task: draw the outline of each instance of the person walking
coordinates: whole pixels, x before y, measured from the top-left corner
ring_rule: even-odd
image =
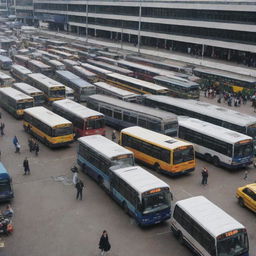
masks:
[[[78,201],[79,197],[81,201],[82,199],[82,194],[84,186],[83,182],[81,182],[83,181],[79,179],[75,186],[77,190],[76,200],[77,199]]]
[[[117,131],[113,130],[112,135],[112,141],[115,141],[116,139],[116,132]]]
[[[109,242],[108,235],[106,230],[104,230],[101,236],[99,243],[99,249],[101,250],[101,254],[102,256],[105,255],[106,255],[106,254],[111,248],[111,246]]]
[[[26,173],[30,174],[29,162],[28,161],[27,157],[26,157],[23,162],[24,171],[24,175],[28,174]]]
[[[17,150],[17,144],[19,144],[19,142],[17,136],[15,135],[13,139],[13,143],[15,147],[15,153],[19,152]]]
[[[37,143],[34,144],[35,155],[38,156],[39,151],[40,149],[39,148],[39,144]]]
[[[202,180],[201,184],[203,185],[207,185],[208,179],[208,171],[206,167],[205,166],[202,170],[201,174],[202,176]]]
[[[5,123],[4,125],[3,121],[0,126],[0,131],[2,137],[4,134]]]
[[[28,141],[29,151],[32,152],[33,150],[34,145],[33,138],[29,138]]]

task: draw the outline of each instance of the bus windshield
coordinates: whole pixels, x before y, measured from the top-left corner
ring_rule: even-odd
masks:
[[[253,154],[253,143],[251,142],[252,143],[240,144],[235,144],[234,149],[234,156],[235,158],[240,157],[238,158],[242,157],[246,157],[249,156]]]
[[[181,147],[174,150],[173,155],[173,164],[179,164],[185,162],[190,161],[194,159],[194,151],[193,146],[187,146],[185,147]]]
[[[248,252],[248,241],[247,234],[244,232],[240,232],[235,235],[217,241],[217,251],[218,251],[217,255],[220,256],[237,256],[242,255],[242,253]]]
[[[87,129],[96,129],[103,128],[104,126],[104,118],[100,118],[96,119],[89,119],[87,122]]]
[[[69,127],[61,127],[53,130],[53,136],[57,137],[60,136],[69,135],[73,133],[73,131],[72,126],[67,126]]]
[[[56,90],[51,90],[50,95],[52,97],[65,97],[65,89],[60,89]]]
[[[17,103],[17,109],[23,109],[33,107],[33,101],[29,101],[31,102],[27,102]]]
[[[112,162],[112,166],[118,166],[118,168],[127,166],[134,166],[134,159],[132,155],[127,155],[127,157],[122,157],[124,156],[114,158],[111,162]]]
[[[162,192],[151,194],[144,196],[143,195],[142,204],[142,210],[143,214],[149,214],[149,213],[165,209],[166,208],[170,207],[170,198],[169,191],[162,191]]]
[[[254,125],[250,125],[247,130],[247,135],[252,137],[252,138],[256,139],[256,124],[252,124]]]

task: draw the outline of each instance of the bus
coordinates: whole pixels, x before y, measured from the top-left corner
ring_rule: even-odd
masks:
[[[211,256],[249,256],[249,244],[247,232],[244,226],[216,205],[214,204],[203,196],[196,196],[176,202],[174,208],[170,226],[171,230],[180,243],[188,245],[196,255]]]
[[[116,52],[112,52],[100,50],[96,52],[97,55],[110,58],[117,60],[122,56]]]
[[[9,87],[4,87],[6,88],[0,88],[0,103],[1,107],[14,116],[15,118],[20,119],[22,118],[24,113],[24,109],[29,108],[34,106],[34,101],[32,97],[25,94],[13,88]]]
[[[57,60],[50,60],[52,59],[46,60],[45,58],[44,62],[51,67],[54,71],[59,70],[65,70],[66,67],[65,66],[63,63]]]
[[[96,86],[96,91],[98,94],[102,94],[110,96],[126,101],[131,102],[135,102],[139,101],[139,97],[141,96],[134,93],[128,91],[111,85],[104,82],[98,82],[93,84]]]
[[[30,70],[35,73],[41,73],[47,76],[51,76],[53,72],[52,67],[43,63],[43,62],[36,60],[30,60],[27,65]]]
[[[72,72],[73,71],[73,67],[75,66],[79,66],[81,64],[77,61],[68,59],[63,59],[62,61],[63,63],[66,67],[66,69]]]
[[[106,63],[99,61],[92,60],[88,59],[87,61],[88,63],[98,67],[106,69],[113,72],[129,76],[133,76],[135,74],[130,70],[125,68],[119,67],[119,66]]]
[[[27,67],[28,61],[32,60],[27,56],[25,55],[14,55],[14,62],[17,64],[22,66]]]
[[[116,60],[109,58],[101,56],[97,56],[96,59],[97,60],[101,61],[102,62],[117,66],[119,66],[117,64],[117,60]]]
[[[201,78],[202,78],[201,83],[209,85],[209,86],[216,85],[231,87],[235,93],[243,90],[244,88],[251,89],[255,89],[256,83],[256,78],[248,75],[244,75],[235,73],[231,71],[226,71],[218,69],[202,68],[195,68],[194,70],[193,68],[193,73]]]
[[[54,49],[48,49],[48,52],[59,56],[62,58],[67,59],[73,59],[74,57],[74,55],[60,50]]]
[[[3,87],[11,86],[14,81],[14,79],[10,76],[2,72],[0,72],[0,86]]]
[[[165,95],[169,94],[169,90],[165,87],[149,82],[138,79],[131,77],[115,73],[108,73],[107,76],[106,81],[109,83],[114,85],[114,86],[122,88],[138,94],[150,94],[161,95]]]
[[[67,86],[65,86],[65,94],[67,99],[74,100],[74,90]]]
[[[73,66],[73,70],[72,68],[73,73],[82,78],[83,79],[84,79],[92,83],[94,83],[98,81],[99,80],[97,76],[97,75],[86,69],[80,66]]]
[[[13,63],[11,59],[8,57],[0,55],[0,68],[6,70],[10,70]]]
[[[105,135],[105,119],[104,115],[98,112],[88,108],[80,104],[68,99],[64,99],[64,100],[57,101],[53,103],[52,108],[53,112],[54,112],[67,119],[73,123],[76,136],[77,137],[85,136],[90,135],[96,134]]]
[[[42,55],[42,56],[47,58],[51,60],[59,60],[62,58],[57,55],[52,54],[47,52],[48,51],[38,50],[36,51]]]
[[[79,138],[78,154],[77,161],[84,171],[99,183],[103,187],[107,190],[112,197],[121,205],[125,212],[133,216],[137,223],[142,226],[153,225],[164,221],[170,218],[171,213],[170,206],[171,208],[170,198],[171,194],[169,185],[140,167],[138,166],[134,166],[134,160],[133,153],[108,139],[99,135],[93,135]]]
[[[33,73],[28,69],[21,65],[13,64],[15,65],[12,65],[11,71],[10,71],[13,76],[21,81],[26,82],[28,79],[28,75]]]
[[[113,73],[113,72],[106,69],[101,68],[90,64],[88,63],[81,63],[81,66],[87,70],[91,71],[92,72],[97,75],[100,79],[104,79],[103,80],[107,78],[107,75]]]
[[[58,70],[55,72],[55,76],[57,80],[74,90],[74,96],[75,100],[79,102],[83,102],[87,100],[88,96],[89,96],[96,93],[96,89],[95,86],[88,82],[82,79],[71,72],[66,70]]]
[[[41,106],[36,106],[38,107],[29,108],[24,111],[24,120],[23,122],[24,130],[35,137],[41,141],[50,148],[54,148],[58,147],[65,146],[73,142],[74,138],[73,130],[73,126],[71,122],[64,118]]]
[[[177,115],[186,116],[199,119],[219,126],[245,134],[253,138],[255,142],[255,153],[256,151],[256,117],[245,114],[226,108],[207,103],[194,100],[184,100],[171,97],[163,96],[148,95],[144,95],[143,98],[144,103],[146,106],[155,107],[171,112]]]
[[[33,97],[34,101],[34,105],[37,106],[43,105],[45,102],[45,98],[44,93],[40,90],[26,83],[20,82],[22,83],[15,83],[13,84],[13,88],[18,90],[32,97]]]
[[[0,162],[0,201],[2,202],[11,200],[14,196],[13,188],[12,185],[12,179],[10,175],[4,165]]]
[[[235,169],[245,167],[253,163],[253,142],[252,138],[246,135],[203,121],[197,119],[184,117],[179,118],[178,137],[182,139],[186,140],[194,144],[195,150],[197,155],[203,158],[217,166],[223,166],[231,169]]]
[[[175,97],[189,99],[199,99],[200,95],[200,91],[199,84],[195,82],[189,81],[189,80],[173,76],[171,79],[171,77],[161,76],[155,76],[154,79],[155,83],[159,85],[163,86],[169,89],[170,93],[170,95]]]
[[[133,126],[122,130],[120,134],[120,144],[133,152],[136,159],[142,162],[147,165],[151,166],[156,172],[160,172],[171,176],[175,176],[185,174],[194,171],[196,163],[193,144],[171,137],[137,126]]]
[[[44,92],[46,99],[49,103],[50,103],[56,100],[60,100],[65,98],[65,86],[62,84],[40,73],[29,74],[29,80],[33,86],[40,90]]]
[[[127,102],[104,95],[94,94],[96,95],[89,96],[87,102],[87,107],[91,108],[104,114],[105,116],[106,123],[120,130],[124,128],[137,125],[158,132],[172,136],[177,136],[177,132],[178,122],[177,116],[164,111],[151,108],[135,103]]]

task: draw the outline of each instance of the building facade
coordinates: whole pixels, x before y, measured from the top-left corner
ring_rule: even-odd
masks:
[[[103,0],[99,1],[85,0],[81,1],[71,0],[33,0],[34,16],[36,20],[47,21],[51,29],[65,30],[94,37],[98,37],[127,42],[140,46],[148,46],[169,49],[177,51],[240,62],[242,61],[251,66],[256,65],[255,59],[256,53],[256,0],[175,0],[171,1],[161,0],[150,1],[146,0],[136,1],[131,1],[115,0],[109,1]],[[23,0],[15,0],[18,2]]]

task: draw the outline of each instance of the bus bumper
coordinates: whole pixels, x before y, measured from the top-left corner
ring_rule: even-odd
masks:
[[[138,221],[139,225],[142,226],[149,226],[153,225],[158,224],[167,220],[171,218],[171,212],[169,211],[167,212],[165,212],[158,215],[152,216],[144,217],[139,220]]]
[[[191,168],[189,169],[177,172],[173,172],[162,170],[160,171],[163,173],[172,177],[180,176],[181,175],[185,175],[185,174],[193,172],[195,169],[196,168]]]

